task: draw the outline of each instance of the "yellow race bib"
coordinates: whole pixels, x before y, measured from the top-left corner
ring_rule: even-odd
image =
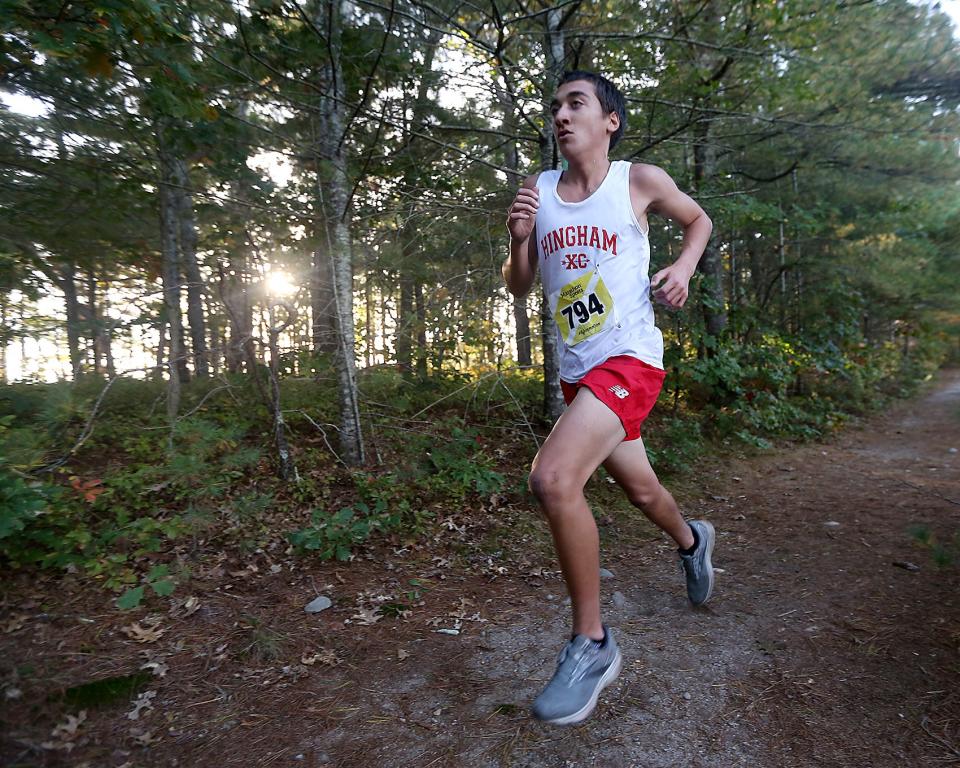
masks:
[[[603,329],[608,317],[613,313],[613,300],[598,271],[592,271],[567,284],[560,290],[554,318],[567,345],[573,346],[597,334]]]

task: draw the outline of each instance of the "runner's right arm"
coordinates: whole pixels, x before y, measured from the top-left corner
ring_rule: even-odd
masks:
[[[523,296],[531,289],[535,278],[538,260],[535,225],[539,198],[536,183],[538,174],[527,177],[508,210],[507,227],[510,233],[510,256],[502,265],[502,273],[508,289],[515,296]]]

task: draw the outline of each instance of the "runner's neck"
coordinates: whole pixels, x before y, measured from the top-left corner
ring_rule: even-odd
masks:
[[[592,194],[600,187],[607,175],[612,165],[611,161],[605,156],[586,159],[574,159],[568,160],[568,168],[562,172],[559,182],[565,190],[572,192],[576,197],[584,199]]]

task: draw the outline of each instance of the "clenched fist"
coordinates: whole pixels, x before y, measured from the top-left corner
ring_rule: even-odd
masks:
[[[655,273],[651,279],[651,290],[656,301],[672,309],[679,309],[683,307],[688,297],[688,285],[693,273],[688,266],[675,263]]]
[[[539,194],[536,188],[521,187],[508,210],[507,227],[514,242],[521,243],[527,240],[533,231],[535,225],[536,213],[539,206]]]

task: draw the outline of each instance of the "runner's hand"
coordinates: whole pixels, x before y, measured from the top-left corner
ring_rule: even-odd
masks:
[[[518,192],[508,210],[507,227],[514,242],[521,243],[527,240],[533,231],[535,224],[537,210],[539,206],[538,189],[522,187]]]
[[[688,268],[678,263],[674,263],[656,273],[651,279],[651,290],[656,301],[673,309],[681,309],[688,298],[688,286],[692,273]]]

